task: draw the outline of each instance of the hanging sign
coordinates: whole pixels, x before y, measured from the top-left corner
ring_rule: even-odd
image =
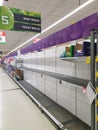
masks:
[[[86,92],[85,95],[87,100],[90,105],[91,105],[97,94],[96,93],[95,89],[90,81],[87,86]]]
[[[14,8],[2,6],[0,6],[0,29],[8,30],[19,31],[29,31],[38,33],[41,32],[41,15],[40,13],[32,12],[31,12],[24,10]]]
[[[5,32],[0,32],[0,44],[5,44],[6,43]]]

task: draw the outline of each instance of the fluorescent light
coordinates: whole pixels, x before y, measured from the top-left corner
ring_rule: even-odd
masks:
[[[4,5],[3,4],[3,0],[0,0],[0,6]]]
[[[86,2],[85,3],[74,10],[62,18],[50,26],[42,31],[41,33],[43,33],[47,31],[61,22],[74,14],[80,10],[85,7],[89,4],[95,0],[89,0]]]
[[[15,51],[21,47],[25,45],[29,42],[33,40],[35,38],[39,36],[43,33],[44,33],[55,26],[61,22],[74,14],[88,5],[94,1],[96,0],[89,0],[83,4],[68,14],[53,24],[45,29],[40,33],[31,38],[25,42],[14,49],[10,52],[8,54],[13,52],[14,51]]]

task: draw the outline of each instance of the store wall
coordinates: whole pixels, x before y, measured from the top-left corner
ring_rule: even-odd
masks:
[[[45,66],[44,67],[45,61],[44,63],[45,59],[44,56],[45,58],[44,51],[42,51],[37,53],[36,54],[36,68],[39,69],[44,70]],[[34,60],[35,60],[35,59],[34,58]]]
[[[45,60],[45,70],[53,72],[57,71],[56,70],[56,47],[52,47],[52,48],[44,50]]]
[[[32,85],[46,95],[59,104],[76,116],[89,125],[91,124],[90,121],[90,106],[86,100],[85,96],[86,95],[82,93],[82,89],[81,87],[64,81],[59,81],[61,80],[53,78],[45,75],[38,74],[34,72],[26,71],[25,69],[24,74],[24,80],[31,84]],[[82,61],[72,62],[60,59],[60,54],[64,51],[65,47],[65,45],[63,45],[59,46],[51,47],[40,52],[36,52],[28,54],[26,54],[22,57],[24,57],[24,66],[26,67],[39,69],[66,75],[77,77],[79,78],[90,79],[90,66],[84,62],[86,61],[84,60]]]
[[[76,72],[75,67],[75,63],[67,61],[61,60],[60,58],[60,54],[62,54],[62,53],[65,49],[65,45],[61,45],[63,46],[58,46],[56,49],[56,58],[55,56],[56,60],[56,72],[62,74],[71,76],[75,76],[75,70]]]
[[[61,84],[59,79],[58,81],[57,79],[57,103],[64,107],[65,108],[73,114],[76,115],[76,98],[75,85],[72,84],[67,82],[61,81]]]

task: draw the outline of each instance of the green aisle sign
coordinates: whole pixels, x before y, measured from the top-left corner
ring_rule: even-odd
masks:
[[[31,12],[24,10],[12,8],[3,6],[0,6],[0,29],[8,30],[19,31],[28,31],[37,32],[37,33],[41,32],[41,14],[39,13]]]

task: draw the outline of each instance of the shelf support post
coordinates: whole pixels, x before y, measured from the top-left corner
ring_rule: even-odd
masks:
[[[95,89],[97,94],[98,94],[98,29],[95,29],[91,31],[91,81]],[[95,100],[93,102],[91,106],[91,130],[98,130],[98,95],[97,95]],[[96,60],[95,59],[95,53],[96,55]],[[96,62],[96,63],[95,65],[95,60]],[[96,71],[95,69],[96,67]],[[95,76],[96,74],[96,78]]]
[[[91,82],[94,87],[95,87],[95,53],[94,55],[95,51],[94,45],[95,35],[95,30],[93,30],[90,32],[91,38],[91,47],[90,45],[91,51],[91,64],[90,62],[91,68]],[[93,101],[93,103],[91,105],[91,130],[95,130],[95,101]]]
[[[95,87],[96,89],[96,93],[98,94],[98,75],[97,76],[98,70],[98,30],[96,30],[96,83]],[[96,118],[94,119],[96,119],[95,126],[95,130],[98,130],[98,95],[97,96],[95,100],[95,114]]]

